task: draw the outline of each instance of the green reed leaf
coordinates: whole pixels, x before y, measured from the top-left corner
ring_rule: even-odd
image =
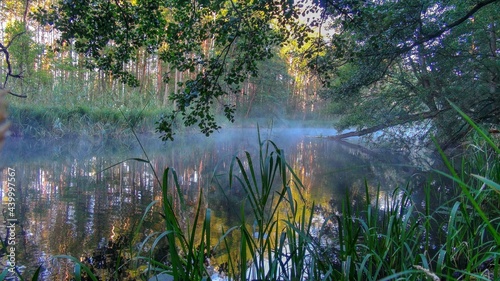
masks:
[[[500,192],[500,184],[497,183],[491,180],[484,177],[478,175],[472,174],[472,176],[478,179],[484,183],[497,192]]]
[[[89,278],[94,281],[98,281],[97,277],[92,273],[91,269],[82,263],[76,258],[68,255],[57,255],[52,257],[55,259],[68,259],[75,263],[75,278],[78,280],[81,280],[81,270],[83,269],[84,272],[86,272]],[[76,274],[77,272],[78,274],[77,276]]]

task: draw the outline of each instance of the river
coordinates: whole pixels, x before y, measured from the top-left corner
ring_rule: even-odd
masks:
[[[70,277],[73,265],[63,259],[52,259],[56,255],[70,255],[82,260],[120,235],[127,235],[135,229],[146,208],[152,201],[161,199],[161,189],[152,170],[160,177],[166,167],[173,167],[178,174],[183,196],[188,206],[195,206],[202,189],[208,207],[212,209],[215,227],[227,229],[238,222],[234,210],[239,201],[229,199],[243,195],[225,192],[229,168],[233,156],[247,150],[257,158],[257,129],[224,129],[208,138],[198,134],[179,135],[174,142],[163,143],[155,136],[139,136],[146,155],[135,139],[119,140],[85,139],[79,138],[52,141],[19,139],[14,138],[8,139],[0,154],[4,222],[8,219],[6,208],[8,197],[7,181],[9,168],[15,172],[16,263],[28,278],[40,264],[42,280],[60,280]],[[336,134],[332,129],[311,128],[307,129],[285,129],[261,130],[262,138],[272,140],[285,151],[286,159],[303,183],[306,200],[330,210],[337,210],[347,190],[360,196],[365,193],[365,180],[373,192],[380,185],[382,195],[405,183],[413,170],[402,165],[403,158],[392,156],[386,152],[369,151],[352,144],[337,142],[321,137]],[[159,223],[150,222],[143,225],[140,231],[142,236],[163,226]],[[5,239],[7,232],[5,227],[0,230],[1,238]]]

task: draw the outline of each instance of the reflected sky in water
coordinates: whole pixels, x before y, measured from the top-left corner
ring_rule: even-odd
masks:
[[[104,245],[119,235],[128,235],[137,225],[147,205],[153,201],[161,199],[161,189],[155,177],[161,177],[166,166],[176,170],[184,199],[188,207],[196,207],[202,189],[204,204],[212,209],[213,221],[216,225],[213,229],[230,228],[238,223],[237,211],[244,197],[243,191],[237,188],[228,189],[228,173],[232,157],[248,150],[257,159],[258,143],[256,129],[226,129],[208,138],[197,134],[178,136],[174,142],[163,143],[155,137],[140,137],[154,171],[149,164],[139,160],[147,159],[134,139],[123,140],[104,143],[91,139],[74,139],[45,142],[9,138],[0,155],[1,179],[3,184],[2,199],[6,196],[7,167],[15,168],[16,172],[17,215],[19,222],[17,228],[18,262],[33,271],[41,264],[46,278],[64,279],[72,273],[72,265],[64,260],[52,260],[53,255],[66,254],[78,257],[91,254],[93,250]],[[262,139],[272,139],[279,147],[284,149],[287,160],[303,183],[306,200],[333,209],[339,208],[346,191],[350,191],[354,200],[361,200],[365,190],[365,179],[374,193],[379,185],[383,194],[391,191],[399,184],[403,184],[410,170],[399,167],[399,160],[385,153],[373,152],[351,144],[344,144],[320,137],[335,134],[331,129],[276,129],[272,131],[261,130]],[[140,234],[144,237],[153,231],[162,230],[161,218],[153,216],[145,222]],[[180,220],[187,220],[194,215],[194,209],[187,209],[180,212]],[[7,231],[1,228],[0,233],[3,239]]]

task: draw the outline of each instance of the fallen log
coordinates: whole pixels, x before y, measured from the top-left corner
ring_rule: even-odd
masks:
[[[398,118],[385,123],[356,131],[349,132],[327,137],[330,139],[336,140],[340,140],[352,137],[356,137],[363,136],[369,134],[374,133],[381,130],[392,127],[405,124],[416,121],[421,121],[427,119],[431,119],[435,117],[439,114],[448,109],[448,108],[436,111],[424,112],[418,114],[410,115],[405,118]]]

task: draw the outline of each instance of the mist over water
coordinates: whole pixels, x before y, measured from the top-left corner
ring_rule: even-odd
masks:
[[[22,139],[9,139],[1,152],[0,159],[3,169],[2,182],[8,166],[17,170],[19,221],[17,232],[20,245],[18,262],[33,271],[41,264],[46,279],[58,279],[72,272],[71,264],[63,260],[53,261],[52,256],[60,254],[68,254],[78,258],[86,256],[121,235],[127,235],[133,231],[148,204],[161,198],[161,189],[149,165],[136,159],[147,159],[135,140],[115,140],[73,139],[47,142]],[[289,129],[261,129],[261,140],[270,139],[285,151],[286,159],[305,186],[304,194],[308,202],[313,202],[331,210],[336,209],[347,191],[352,192],[354,200],[362,200],[366,179],[370,188],[376,189],[380,185],[382,192],[391,192],[396,186],[404,183],[410,170],[398,166],[401,160],[381,154],[319,137],[336,134],[335,130],[323,128]],[[258,142],[257,128],[249,129],[223,129],[208,138],[199,134],[178,135],[174,142],[162,143],[157,137],[139,136],[157,175],[161,178],[165,167],[174,168],[178,175],[184,199],[192,209],[185,210],[179,214],[181,220],[187,220],[192,217],[201,189],[204,196],[203,201],[213,212],[214,229],[226,229],[238,223],[238,209],[244,199],[244,192],[238,188],[228,189],[228,173],[232,158],[248,150],[257,162]],[[143,237],[152,232],[162,230],[163,222],[153,217],[140,229]],[[5,237],[5,229],[1,229],[0,234]]]

